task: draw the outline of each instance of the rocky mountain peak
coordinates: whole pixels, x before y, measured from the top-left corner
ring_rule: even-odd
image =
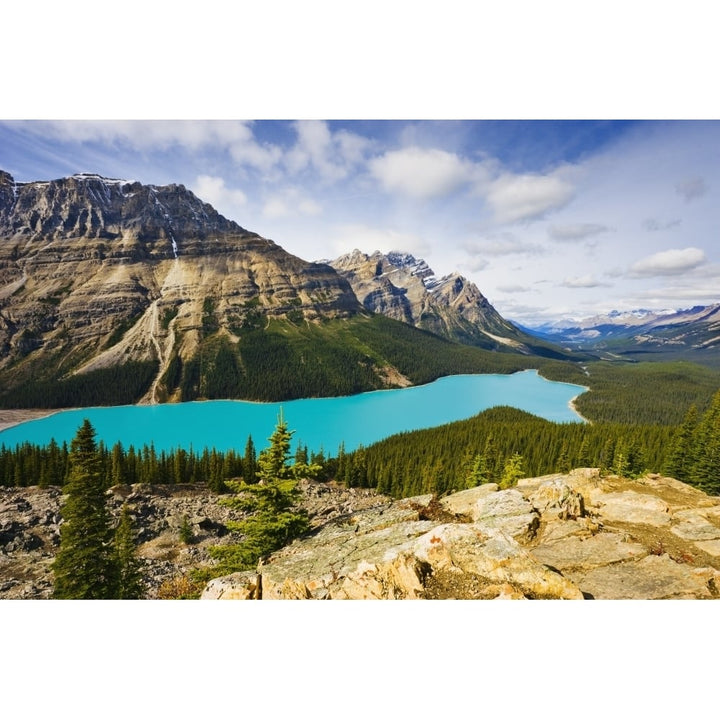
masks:
[[[104,177],[91,173],[82,173],[56,180],[15,183],[10,175],[3,173],[0,191],[0,237],[26,242],[41,238],[46,242],[80,237],[127,241],[152,241],[162,247],[154,248],[174,257],[178,252],[178,245],[182,239],[203,240],[218,233],[244,235],[251,235],[236,223],[226,219],[182,185],[172,184],[164,186],[144,185],[139,182]],[[195,253],[199,248],[192,247],[185,249]]]
[[[210,336],[227,337],[235,344],[245,328],[265,326],[269,317],[291,319],[294,323],[350,316],[362,311],[348,283],[330,268],[298,259],[273,242],[227,219],[181,184],[154,185],[84,173],[56,180],[16,183],[8,173],[1,173],[0,182],[0,383],[6,387],[30,381],[39,372],[48,379],[115,367],[132,361],[159,363],[159,374],[150,391],[150,401],[164,396],[155,390],[168,369],[193,362],[201,343]]]
[[[456,272],[438,279],[426,261],[406,252],[396,251],[385,254],[377,251],[370,255],[355,250],[328,263],[349,281],[360,302],[368,309],[463,343],[494,349],[504,345],[523,352],[530,352],[524,343],[531,340],[499,315],[475,284]]]

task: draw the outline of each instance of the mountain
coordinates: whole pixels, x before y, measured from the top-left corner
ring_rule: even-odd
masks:
[[[528,328],[529,332],[549,341],[581,347],[586,350],[600,351],[632,357],[644,357],[654,356],[665,359],[671,356],[690,358],[715,364],[720,360],[720,303],[708,306],[696,306],[688,309],[654,311],[643,309],[628,311],[612,311],[606,315],[596,316],[580,320],[570,319]]]
[[[50,181],[18,183],[7,173],[0,171],[0,405],[7,407],[55,407],[232,397],[276,401],[293,397],[345,394],[428,381],[455,372],[506,372],[528,367],[528,362],[467,349],[372,313],[360,304],[349,282],[327,264],[308,262],[292,255],[274,242],[229,221],[181,185],[158,186],[85,174]]]
[[[366,309],[431,332],[454,341],[491,350],[510,350],[524,354],[554,357],[566,357],[559,348],[551,346],[524,332],[502,317],[482,294],[476,285],[457,273],[438,278],[426,262],[408,253],[394,252],[384,254],[377,251],[369,255],[357,249],[334,260],[326,261],[348,280],[359,300]]]

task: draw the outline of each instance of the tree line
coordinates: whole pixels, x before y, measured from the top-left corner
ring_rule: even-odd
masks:
[[[699,413],[695,405],[691,406],[680,426],[675,431],[665,465],[666,472],[673,477],[693,485],[709,494],[720,495],[720,391],[714,395],[710,405],[704,413]]]

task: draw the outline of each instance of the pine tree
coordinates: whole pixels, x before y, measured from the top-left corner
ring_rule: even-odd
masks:
[[[692,459],[692,465],[689,475],[689,481],[707,493],[714,494],[720,493],[720,391],[714,396],[710,406],[703,415],[693,435],[691,455]]]
[[[273,552],[306,532],[309,527],[308,513],[295,507],[300,495],[296,481],[293,477],[293,468],[289,465],[290,451],[290,442],[293,432],[288,429],[281,412],[275,430],[269,440],[271,445],[260,453],[257,460],[258,469],[257,474],[258,482],[254,484],[229,480],[226,484],[237,493],[234,497],[224,499],[223,504],[253,513],[248,518],[236,523],[228,523],[228,528],[243,533],[244,539],[238,546],[219,546],[212,549],[212,555],[220,560],[219,572],[229,572],[254,568],[260,558]]]
[[[484,453],[476,453],[470,460],[466,466],[464,478],[464,487],[471,488],[489,482],[489,474],[486,459]]]
[[[685,416],[683,422],[674,434],[670,453],[664,468],[664,472],[674,478],[683,481],[687,480],[693,462],[692,451],[692,438],[698,423],[698,415],[696,406],[692,404]]]
[[[128,506],[124,504],[121,512],[119,524],[115,532],[114,551],[117,570],[117,588],[114,596],[118,599],[141,599],[144,594],[144,585],[142,580],[141,563],[137,557],[134,527]]]
[[[64,599],[94,599],[111,598],[115,596],[117,585],[117,567],[113,551],[113,535],[109,512],[107,508],[99,457],[95,442],[95,430],[86,418],[72,441],[69,458],[69,477],[65,487],[66,499],[61,508],[61,514],[64,521],[60,528],[61,542],[53,567],[55,579],[54,597]]]
[[[517,480],[524,476],[523,457],[518,453],[514,453],[511,457],[506,460],[499,483],[501,489],[507,489],[514,486],[517,482]]]
[[[242,471],[243,479],[245,483],[250,484],[257,482],[256,471],[257,471],[256,462],[256,453],[251,434],[249,435],[247,441],[243,458]]]

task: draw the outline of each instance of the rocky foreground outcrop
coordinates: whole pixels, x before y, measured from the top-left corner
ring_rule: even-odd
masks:
[[[156,598],[164,585],[182,579],[190,569],[211,565],[209,547],[240,541],[241,537],[226,530],[226,522],[241,519],[241,514],[221,504],[220,497],[201,484],[177,485],[117,485],[108,491],[108,503],[116,523],[124,502],[128,505],[136,530],[136,538],[148,599]],[[52,563],[60,541],[62,491],[59,487],[0,488],[0,599],[45,599],[51,597],[53,586]],[[371,490],[349,489],[327,484],[302,481],[303,503],[311,516],[313,527],[344,515],[388,501]]]
[[[715,598],[720,596],[720,501],[673,479],[652,475],[632,482],[618,477],[601,478],[597,470],[583,469],[569,473],[521,480],[516,488],[502,491],[495,485],[484,485],[440,499],[425,496],[390,502],[325,523],[310,537],[300,540],[269,557],[255,572],[238,573],[211,581],[201,596],[205,599],[367,599],[442,598],[477,599],[505,598],[608,599]]]
[[[517,487],[505,491],[490,483],[439,499],[430,495],[394,501],[373,491],[302,480],[303,504],[311,517],[312,533],[265,559],[257,570],[211,580],[203,592],[203,599],[329,599],[372,598],[479,599],[512,598],[613,599],[720,598],[720,497],[711,497],[674,479],[652,475],[636,480],[600,476],[596,469],[579,469],[570,473],[520,480]],[[162,597],[161,587],[186,575],[191,568],[212,566],[208,549],[214,545],[237,542],[242,538],[225,530],[226,522],[241,516],[219,503],[219,497],[200,485],[153,486],[135,485],[112,488],[107,495],[115,518],[124,502],[130,506],[138,533],[138,552],[143,564],[148,598]],[[0,488],[0,598],[48,599],[52,593],[52,562],[59,543],[61,488]],[[188,525],[192,538],[183,542],[182,525]]]

